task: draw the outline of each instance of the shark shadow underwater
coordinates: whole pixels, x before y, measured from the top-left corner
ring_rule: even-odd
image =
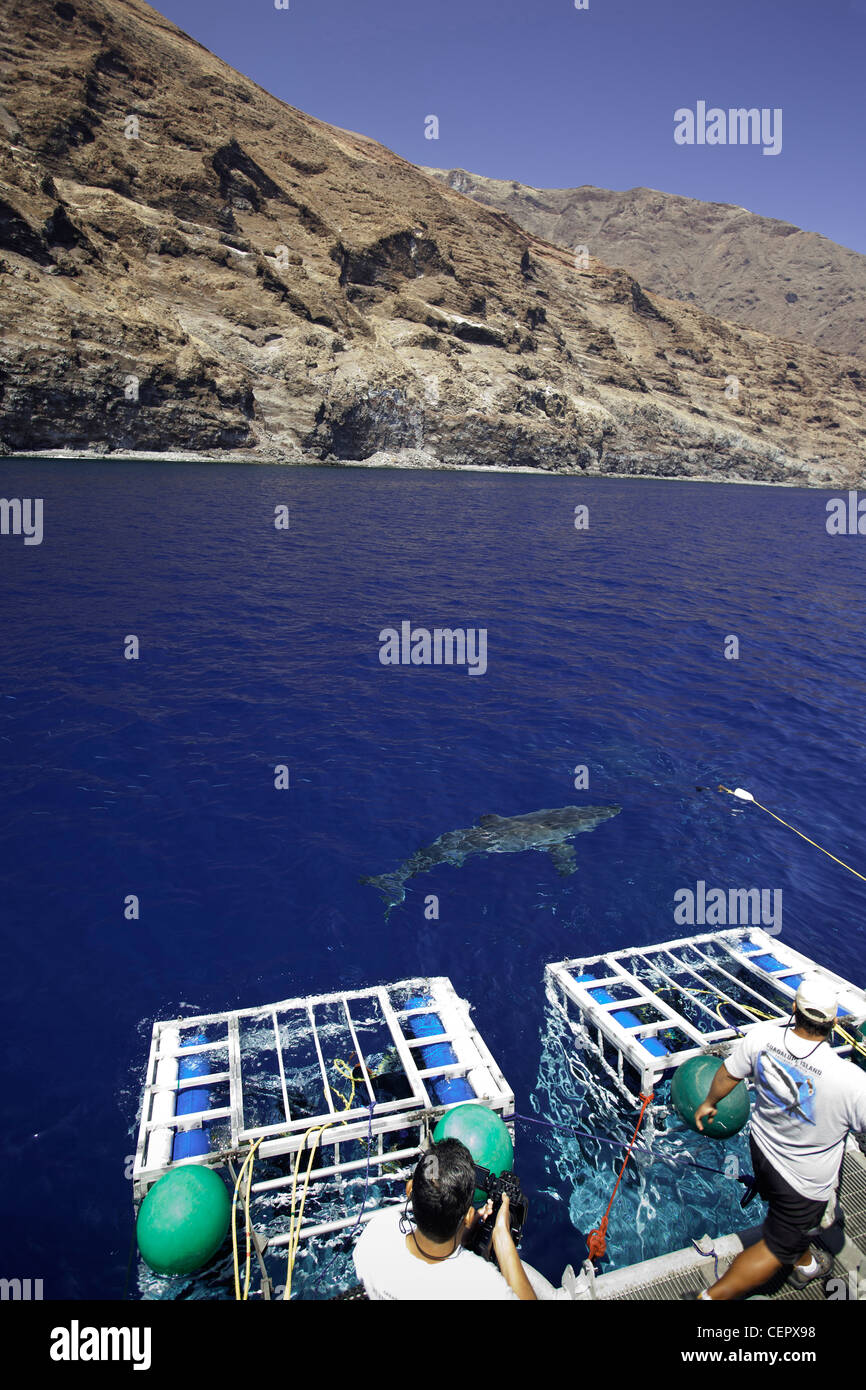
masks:
[[[459,868],[472,854],[512,853],[534,850],[549,853],[560,875],[568,876],[577,869],[575,848],[568,841],[577,834],[590,832],[620,812],[621,807],[566,807],[542,810],[512,817],[502,817],[492,814],[481,816],[477,826],[445,832],[430,845],[420,849],[394,871],[374,877],[364,877],[359,882],[374,886],[380,893],[389,911],[405,900],[405,884],[409,879],[444,862]]]

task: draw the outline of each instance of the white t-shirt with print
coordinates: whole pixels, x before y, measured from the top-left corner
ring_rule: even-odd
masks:
[[[449,1258],[430,1265],[411,1253],[406,1244],[406,1235],[400,1229],[400,1219],[404,1209],[402,1205],[385,1208],[370,1219],[356,1244],[353,1255],[356,1272],[371,1300],[515,1300],[516,1296],[496,1266],[461,1246]]]
[[[817,1201],[829,1199],[834,1189],[848,1131],[866,1131],[866,1073],[833,1051],[828,1043],[797,1037],[793,1027],[768,1023],[754,1026],[739,1042],[725,1060],[726,1071],[735,1079],[753,1078],[755,1093],[751,1132],[758,1146],[784,1180],[805,1198]]]

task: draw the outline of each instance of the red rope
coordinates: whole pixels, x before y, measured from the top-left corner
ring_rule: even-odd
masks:
[[[590,1232],[587,1238],[589,1256],[592,1261],[602,1258],[606,1253],[606,1238],[609,1214],[627,1163],[641,1126],[646,1109],[653,1099],[652,1091],[648,1096],[641,1093],[640,1098],[643,1103],[634,1133],[630,1142],[608,1206],[598,1228]]]

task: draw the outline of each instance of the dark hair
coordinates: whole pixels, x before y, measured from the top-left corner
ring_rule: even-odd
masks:
[[[794,1010],[795,1026],[825,1039],[829,1037],[835,1025],[835,1019],[828,1022],[814,1019],[805,1014],[795,1005]]]
[[[419,1231],[430,1240],[440,1242],[447,1240],[455,1235],[471,1204],[476,1182],[475,1163],[469,1151],[458,1139],[448,1138],[436,1144],[421,1157],[414,1172],[411,1197],[413,1212]]]

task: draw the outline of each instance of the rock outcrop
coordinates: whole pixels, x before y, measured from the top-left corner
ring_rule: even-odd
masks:
[[[381,454],[452,465],[481,464],[820,483],[856,481],[862,468],[866,380],[856,361],[734,327],[694,307],[649,294],[629,273],[575,257],[437,181],[368,138],[328,126],[278,101],[220,61],[139,0],[7,0],[0,168],[0,283],[4,328],[0,357],[0,446],[7,451],[86,449],[109,452],[188,451],[281,461],[362,459]]]
[[[866,359],[866,257],[813,232],[727,204],[711,203],[640,187],[620,192],[585,186],[568,189],[538,189],[512,181],[491,179],[461,170],[426,169],[430,175],[488,207],[505,213],[531,233],[567,247],[585,246],[606,264],[624,268],[648,290],[693,304],[723,320],[775,336]]]

